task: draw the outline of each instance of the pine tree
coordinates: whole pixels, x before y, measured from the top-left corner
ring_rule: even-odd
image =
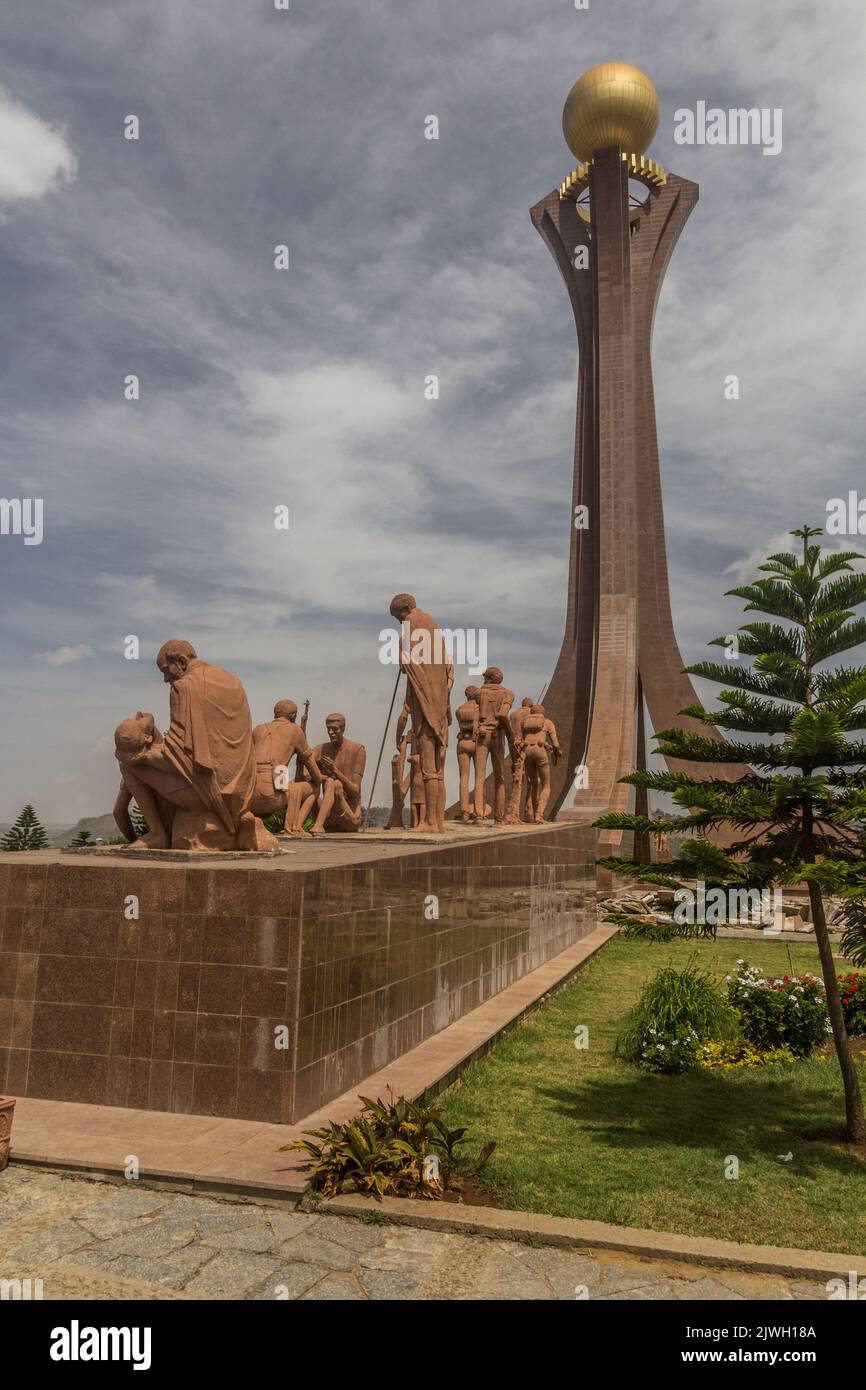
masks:
[[[137,839],[142,839],[147,835],[149,827],[137,803],[132,803],[129,812],[132,825]]]
[[[74,848],[81,847],[85,847],[94,843],[92,839],[91,834],[87,829],[81,829],[70,842],[69,847]]]
[[[0,851],[21,851],[48,848],[48,837],[32,805],[28,803],[21,812],[13,825],[0,842]]]
[[[855,552],[824,552],[811,540],[822,532],[805,526],[790,533],[802,540],[802,556],[787,551],[769,557],[756,581],[728,592],[745,600],[747,608],[775,621],[748,622],[739,628],[739,654],[753,659],[750,664],[699,662],[688,672],[727,687],[719,693],[722,709],[708,711],[699,703],[680,713],[739,736],[743,741],[720,743],[717,738],[673,727],[655,735],[662,755],[692,764],[728,762],[748,765],[750,772],[730,783],[679,772],[635,772],[623,780],[633,785],[670,794],[682,812],[674,822],[615,812],[598,819],[597,826],[647,832],[676,829],[690,834],[667,869],[614,858],[603,861],[608,868],[678,888],[684,879],[704,881],[708,886],[766,889],[776,884],[807,883],[824,982],[827,1006],[845,1094],[847,1138],[854,1144],[866,1141],[863,1102],[845,1028],[824,903],[824,891],[846,889],[856,918],[855,898],[866,890],[866,742],[849,737],[866,730],[866,666],[825,666],[829,659],[866,642],[866,620],[852,611],[866,600],[866,575],[851,566],[863,557]],[[707,835],[724,827],[735,837],[727,850],[709,841]],[[728,647],[730,638],[718,636],[710,645]]]

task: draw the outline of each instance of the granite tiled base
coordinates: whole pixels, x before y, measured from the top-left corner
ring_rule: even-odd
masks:
[[[55,851],[0,855],[0,1093],[284,1123],[310,1112],[489,999],[594,928],[596,835],[586,827],[568,826],[433,845],[318,844],[296,854],[241,862],[130,862],[130,856],[70,857]]]

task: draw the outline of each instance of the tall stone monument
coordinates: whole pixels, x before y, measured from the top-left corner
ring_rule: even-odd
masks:
[[[568,292],[577,328],[579,359],[570,554],[565,632],[558,661],[543,704],[558,729],[564,758],[552,769],[548,819],[557,816],[581,768],[569,817],[590,820],[607,810],[628,810],[629,789],[618,782],[623,775],[645,763],[644,699],[655,730],[678,724],[708,733],[706,727],[679,716],[679,710],[698,701],[677,646],[670,605],[651,361],[652,324],[666,268],[680,234],[698,199],[698,185],[664,170],[645,154],[659,122],[659,100],[651,80],[637,68],[615,61],[586,71],[569,93],[563,115],[564,135],[579,164],[561,185],[531,209],[532,220],[556,262]],[[722,763],[711,774],[726,779],[738,776],[742,770]]]

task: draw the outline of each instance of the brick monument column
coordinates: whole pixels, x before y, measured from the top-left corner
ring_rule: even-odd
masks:
[[[590,70],[576,83],[566,103],[563,122],[569,146],[582,162],[560,187],[531,209],[532,220],[558,265],[570,297],[577,330],[579,353],[571,540],[565,630],[558,663],[544,697],[545,710],[556,724],[564,756],[553,774],[548,816],[554,818],[568,798],[579,766],[585,767],[589,785],[577,788],[566,817],[592,820],[607,810],[629,810],[632,791],[618,780],[644,761],[642,701],[645,697],[654,730],[677,724],[711,734],[713,730],[678,715],[682,707],[699,702],[676,643],[670,604],[651,364],[652,325],[665,271],[680,233],[698,198],[698,185],[668,173],[643,155],[658,123],[658,99],[650,80],[637,69],[618,62]],[[730,781],[744,769],[721,763],[710,774]]]

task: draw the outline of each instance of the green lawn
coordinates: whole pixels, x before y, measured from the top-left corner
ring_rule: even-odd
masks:
[[[835,1145],[831,1136],[843,1133],[843,1094],[835,1060],[811,1060],[790,1066],[737,1072],[699,1071],[668,1077],[647,1074],[614,1057],[615,1038],[645,979],[666,963],[683,964],[693,953],[722,979],[742,956],[771,974],[789,973],[788,949],[778,941],[647,944],[616,938],[606,945],[573,982],[468,1071],[440,1101],[450,1125],[469,1124],[474,1147],[491,1138],[498,1147],[486,1171],[488,1183],[505,1207],[755,1243],[866,1253],[866,1162]],[[794,970],[821,973],[815,946],[792,946]],[[589,1050],[574,1048],[574,1028],[582,1023],[589,1028]],[[726,1156],[739,1159],[739,1179],[725,1179]],[[793,1161],[784,1164],[775,1157],[792,1151]],[[866,1067],[860,1065],[861,1082],[866,1090]]]

